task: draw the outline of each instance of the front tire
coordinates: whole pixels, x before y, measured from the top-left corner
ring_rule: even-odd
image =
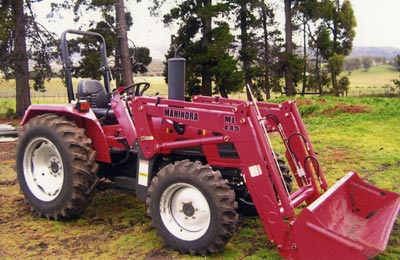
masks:
[[[238,217],[236,212],[237,204],[235,201],[235,195],[228,185],[226,180],[223,180],[219,171],[213,172],[211,167],[202,165],[199,161],[193,162],[185,160],[164,166],[153,179],[151,185],[148,190],[148,197],[146,201],[148,208],[148,214],[152,219],[152,226],[157,229],[157,234],[162,237],[165,243],[171,247],[185,253],[205,255],[211,253],[221,250],[230,239],[237,225]]]
[[[28,123],[24,125],[19,135],[16,158],[17,176],[21,190],[31,207],[32,212],[39,216],[51,219],[71,219],[80,216],[87,207],[91,201],[95,184],[97,179],[96,174],[98,166],[95,161],[96,153],[91,147],[91,140],[85,136],[84,131],[73,123],[55,114],[44,114],[31,119]]]

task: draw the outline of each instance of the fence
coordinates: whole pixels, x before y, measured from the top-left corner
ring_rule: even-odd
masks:
[[[39,92],[34,92],[32,93],[31,94],[31,103],[34,104],[48,104],[67,103],[68,101],[68,97],[66,93],[49,93],[45,92],[37,93]],[[4,93],[0,92],[0,100],[6,100],[13,101],[17,98],[15,94]]]
[[[31,104],[59,104],[68,103],[68,98],[67,93],[62,92],[56,93],[43,92],[39,93],[34,91],[31,95]],[[356,88],[348,91],[345,95],[347,97],[356,97],[377,96],[392,96],[400,94],[383,88],[365,89],[356,89]],[[16,96],[15,94],[6,93],[4,92],[0,92],[0,106],[6,106],[11,107],[15,104]],[[245,98],[245,94],[241,95],[232,95],[236,98]]]

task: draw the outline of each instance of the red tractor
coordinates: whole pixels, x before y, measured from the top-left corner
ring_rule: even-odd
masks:
[[[61,105],[31,105],[23,119],[17,150],[17,174],[22,192],[36,214],[52,220],[78,218],[91,202],[98,180],[106,179],[117,188],[134,192],[141,201],[146,202],[151,223],[167,245],[184,253],[205,255],[221,250],[234,233],[238,220],[238,210],[254,210],[259,216],[270,241],[275,244],[281,257],[288,259],[369,259],[384,251],[394,222],[400,208],[400,198],[398,194],[380,189],[361,180],[355,172],[350,172],[335,185],[329,189],[294,101],[275,104],[237,100],[214,97],[194,96],[190,103],[178,98],[147,97],[142,94],[149,88],[149,83],[138,83],[110,91],[110,80],[103,37],[96,33],[70,30],[63,33],[61,40],[69,103]],[[74,95],[71,77],[71,68],[66,37],[68,33],[94,37],[98,39],[105,85],[95,80],[81,80]],[[281,146],[284,154],[280,159],[271,145]],[[301,212],[294,209],[302,204]],[[171,92],[180,93],[182,88]]]

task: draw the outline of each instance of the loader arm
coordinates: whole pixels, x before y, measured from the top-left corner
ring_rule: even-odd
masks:
[[[121,98],[127,103],[115,103],[112,107],[120,107],[125,120],[131,120],[125,127],[124,132],[136,129],[137,139],[144,157],[150,159],[159,154],[168,154],[175,149],[193,147],[200,147],[210,166],[240,167],[246,184],[269,239],[277,246],[282,257],[290,259],[336,259],[340,257],[359,259],[371,258],[384,250],[394,221],[400,206],[400,195],[379,189],[362,181],[355,173],[351,173],[335,186],[328,190],[322,169],[319,164],[303,123],[294,102],[290,101],[280,104],[254,103],[245,101],[217,98],[194,96],[192,102],[133,96],[127,99]],[[285,154],[299,188],[289,193],[284,183],[269,135],[274,132],[278,133],[286,150]],[[239,158],[224,158],[217,154],[217,144],[231,143],[235,148]],[[297,215],[294,209],[304,203],[308,206]],[[161,124],[164,131],[157,131]],[[134,120],[128,118],[130,113]],[[135,140],[127,140],[131,143]]]

